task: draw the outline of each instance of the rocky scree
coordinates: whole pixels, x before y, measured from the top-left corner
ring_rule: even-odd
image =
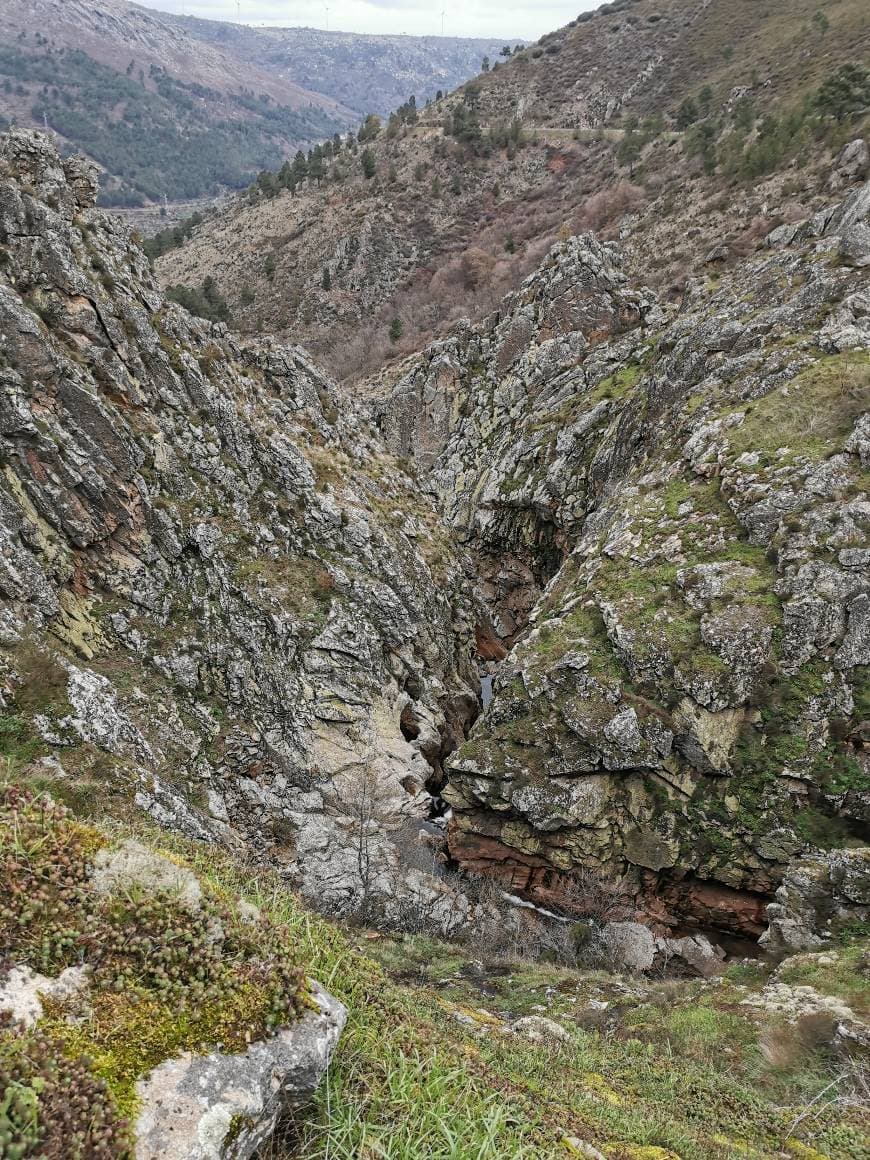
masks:
[[[62,160],[42,135],[17,130],[0,139],[0,495],[2,680],[0,734],[13,770],[50,781],[54,791],[90,805],[134,800],[165,826],[269,857],[316,906],[343,913],[425,905],[445,929],[461,919],[463,902],[432,877],[414,869],[397,877],[397,833],[426,813],[426,788],[477,712],[477,677],[471,663],[474,617],[460,557],[419,486],[387,452],[366,420],[295,347],[239,343],[221,326],[205,325],[162,299],[141,250],[123,224],[94,210],[95,169],[83,160]]]
[[[489,320],[430,347],[374,411],[391,448],[404,455],[419,454],[448,521],[481,562],[482,586],[498,634],[516,645],[498,671],[493,702],[450,764],[451,852],[458,863],[547,905],[571,903],[572,882],[583,870],[612,876],[646,916],[668,927],[687,922],[758,936],[765,926],[765,908],[790,861],[806,851],[866,842],[870,791],[870,668],[870,499],[870,304],[866,272],[856,248],[870,219],[870,186],[861,186],[848,198],[733,269],[691,283],[680,307],[627,284],[616,248],[585,235],[558,244],[541,267]]]

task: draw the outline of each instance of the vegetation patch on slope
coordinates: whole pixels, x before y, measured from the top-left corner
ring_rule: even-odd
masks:
[[[45,1012],[23,1051],[17,1030],[0,1029],[0,1063],[17,1087],[3,1156],[58,1155],[80,1158],[127,1155],[120,1117],[136,1113],[135,1083],[160,1063],[185,1051],[238,1050],[300,1016],[307,1004],[307,985],[294,942],[286,930],[218,888],[202,891],[181,862],[177,877],[149,869],[150,851],[74,819],[65,808],[14,784],[0,790],[0,831],[4,892],[0,908],[0,961],[53,977],[68,967],[85,967],[90,982],[85,1006],[79,1010],[75,1001],[45,1000]],[[57,1113],[55,1085],[79,1086],[96,1110],[93,1127],[75,1124],[84,1135],[77,1145],[63,1139],[64,1119]],[[72,1099],[70,1117],[74,1120],[81,1106]],[[107,889],[105,876],[115,873],[118,880]],[[127,876],[123,868],[128,863],[141,868]],[[108,1151],[91,1134],[99,1129]]]

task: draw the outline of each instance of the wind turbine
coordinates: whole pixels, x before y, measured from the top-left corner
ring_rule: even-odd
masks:
[[[326,31],[329,32],[329,7],[325,5],[326,21]]]
[[[445,28],[445,18],[446,12],[442,10],[441,14],[442,36],[444,38]]]

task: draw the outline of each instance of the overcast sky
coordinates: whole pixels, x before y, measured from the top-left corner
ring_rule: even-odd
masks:
[[[418,35],[440,35],[442,28],[442,8],[444,12],[443,26],[445,35],[533,40],[573,19],[581,11],[596,7],[604,0],[521,0],[517,3],[507,0],[353,0],[260,0],[138,0],[147,7],[211,19],[240,20],[247,23],[326,28],[328,7],[328,27],[333,30],[374,33],[404,33]]]

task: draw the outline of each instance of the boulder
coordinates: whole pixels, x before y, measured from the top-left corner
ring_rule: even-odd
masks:
[[[835,933],[837,927],[851,921],[866,920],[870,914],[870,848],[829,851],[792,863],[767,910],[769,925],[758,942],[769,953],[776,955],[812,950],[820,946]]]
[[[269,1039],[253,1043],[244,1053],[232,1055],[215,1052],[202,1056],[188,1054],[164,1062],[136,1085],[141,1107],[136,1123],[135,1160],[214,1160],[225,1157],[246,1160],[273,1134],[278,1118],[308,1102],[328,1066],[348,1016],[344,1006],[312,982],[311,987],[315,1007],[297,1022]]]
[[[688,974],[708,978],[721,974],[724,970],[725,952],[720,946],[712,944],[702,933],[675,939],[657,939],[656,945],[663,963],[673,971],[674,967],[678,966],[685,970]]]
[[[656,940],[649,928],[638,922],[608,922],[603,928],[601,934],[602,941],[608,955],[615,967],[621,967],[627,970],[641,972],[649,969],[653,966],[656,956]]]
[[[858,138],[845,145],[836,159],[828,184],[832,190],[838,190],[849,184],[861,180],[867,176],[870,171],[870,149],[863,138]]]
[[[566,1029],[554,1021],[538,1015],[530,1015],[517,1020],[509,1029],[514,1033],[534,1043],[552,1045],[570,1042],[571,1038]]]
[[[840,256],[846,264],[861,268],[870,265],[870,226],[862,222],[851,224],[843,233],[840,240]]]

